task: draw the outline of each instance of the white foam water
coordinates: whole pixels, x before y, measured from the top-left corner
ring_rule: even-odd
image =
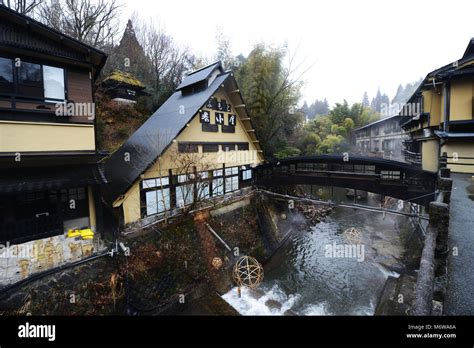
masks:
[[[400,274],[387,268],[384,266],[378,263],[374,263],[374,264],[387,279],[390,276],[395,278],[399,278],[400,276]]]
[[[233,288],[227,293],[221,297],[242,315],[327,315],[324,304],[311,305],[302,310],[296,310],[295,306],[300,299],[300,295],[296,294],[287,294],[276,284],[268,290],[258,290],[256,291],[245,288],[241,288],[241,297],[239,298],[237,288]]]
[[[353,315],[360,316],[373,316],[375,312],[375,306],[374,302],[370,301],[370,305],[366,307],[362,307],[358,308],[354,311]]]
[[[241,288],[241,296],[239,299],[237,287],[235,287],[221,297],[243,316],[270,316],[287,315],[310,316],[320,316],[335,315],[328,310],[326,303],[310,304],[304,307],[298,306],[301,296],[297,294],[292,294],[288,295],[277,285],[274,286],[268,290],[252,290],[245,288]],[[374,315],[375,307],[373,302],[371,301],[369,306],[355,309],[352,315],[369,316]]]

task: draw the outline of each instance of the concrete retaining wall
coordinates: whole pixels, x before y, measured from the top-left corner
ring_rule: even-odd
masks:
[[[8,285],[24,279],[35,273],[44,271],[70,263],[91,255],[101,247],[98,246],[101,242],[92,240],[84,240],[80,237],[74,238],[69,238],[64,234],[11,246],[7,245],[0,249],[0,287]]]

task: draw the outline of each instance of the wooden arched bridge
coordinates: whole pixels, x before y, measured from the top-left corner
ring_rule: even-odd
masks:
[[[365,191],[392,197],[419,204],[425,205],[434,200],[434,195],[436,188],[436,173],[425,171],[407,163],[373,157],[368,157],[336,155],[324,155],[320,156],[294,157],[263,164],[256,167],[254,173],[254,183],[258,187],[273,191],[286,185],[312,185],[333,186]]]

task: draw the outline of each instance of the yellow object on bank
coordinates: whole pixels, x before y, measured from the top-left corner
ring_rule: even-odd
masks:
[[[93,239],[94,235],[94,233],[91,229],[75,230],[70,229],[67,234],[68,239],[69,238],[82,237],[83,240],[88,240]]]

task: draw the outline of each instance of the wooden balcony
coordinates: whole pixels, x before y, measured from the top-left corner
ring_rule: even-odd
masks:
[[[421,153],[413,152],[406,150],[402,150],[402,154],[404,157],[406,162],[417,166],[421,166],[422,162],[422,158]]]

